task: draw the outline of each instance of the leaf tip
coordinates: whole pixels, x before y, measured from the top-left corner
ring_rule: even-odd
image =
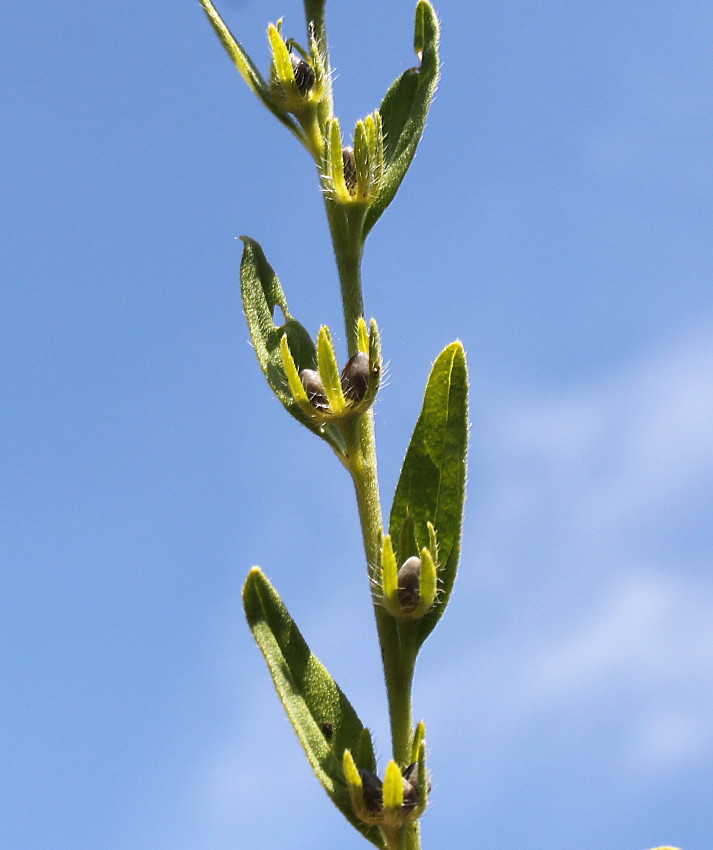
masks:
[[[253,566],[249,571],[242,589],[242,599],[245,601],[249,595],[253,592],[257,584],[265,581],[265,577],[259,566]]]

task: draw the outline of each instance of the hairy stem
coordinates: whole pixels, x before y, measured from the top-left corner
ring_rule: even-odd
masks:
[[[325,65],[325,85],[326,105],[325,114],[331,117],[333,113],[333,102],[331,72],[328,51],[325,14],[326,0],[303,0],[308,37],[313,34],[322,54]]]
[[[411,689],[415,657],[410,628],[400,630],[395,619],[386,612],[377,599],[373,605],[382,658],[389,710],[393,758],[402,768],[409,764],[413,729],[411,698]],[[347,464],[352,476],[360,520],[370,584],[378,578],[383,524],[378,484],[377,463],[373,414],[370,410],[358,418],[353,428],[345,434],[348,455]],[[361,275],[362,244],[360,227],[356,227],[337,206],[327,201],[326,206],[339,274],[349,356],[357,352],[357,320],[364,315]],[[398,850],[421,850],[418,822],[405,826],[396,838]]]

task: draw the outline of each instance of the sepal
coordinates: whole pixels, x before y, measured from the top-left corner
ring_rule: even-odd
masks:
[[[420,759],[421,746],[425,740],[425,724],[420,720],[415,729],[412,743],[411,754],[411,762],[418,762]]]
[[[280,355],[287,385],[294,404],[305,417],[314,423],[338,426],[367,410],[373,402],[379,387],[381,370],[381,355],[377,323],[372,319],[367,333],[364,319],[359,317],[357,330],[358,350],[347,363],[340,374],[331,335],[326,325],[320,328],[317,339],[316,352],[316,369],[311,365],[300,369],[291,350],[291,342],[285,334],[280,341]]]
[[[282,18],[275,24],[269,24],[267,33],[272,56],[270,75],[270,86],[273,97],[287,111],[299,118],[313,111],[315,107],[322,99],[324,86],[324,68],[313,38],[310,43],[311,52],[307,52],[293,39],[284,40],[282,36]]]
[[[404,819],[404,783],[402,775],[396,762],[392,760],[386,766],[383,783],[383,811],[382,815],[384,827],[393,829],[401,826]]]
[[[345,208],[352,216],[360,212],[362,217],[379,196],[384,173],[384,144],[381,115],[377,111],[356,122],[353,134],[353,146],[344,146],[338,119],[334,117],[327,122],[325,152],[322,169],[322,184],[327,197]]]
[[[384,607],[392,616],[399,620],[416,620],[425,616],[432,608],[437,597],[438,581],[437,546],[435,530],[432,524],[427,522],[431,548],[423,547],[418,555],[412,555],[404,560],[398,568],[396,555],[393,548],[391,535],[383,535],[381,551],[381,600]]]
[[[408,766],[403,774],[405,782],[411,785],[412,791],[405,791],[404,799],[407,807],[411,806],[414,819],[420,817],[426,809],[431,789],[430,777],[426,768],[426,752],[425,743],[422,739],[415,753],[415,761]]]
[[[353,813],[357,819],[366,825],[380,827],[386,835],[394,836],[406,825],[422,815],[427,805],[430,788],[430,780],[426,767],[425,742],[423,738],[423,724],[419,724],[421,735],[413,751],[416,757],[408,766],[401,770],[395,761],[389,761],[385,769],[383,782],[375,772],[358,766],[349,750],[344,751],[342,759],[342,769]]]
[[[340,417],[347,409],[347,403],[341,386],[339,369],[329,328],[323,325],[319,330],[317,338],[317,359],[318,369],[324,388],[324,392],[327,398],[330,412],[334,417]]]

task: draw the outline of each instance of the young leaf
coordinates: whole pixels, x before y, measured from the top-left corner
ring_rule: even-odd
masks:
[[[467,435],[467,376],[464,350],[458,341],[445,348],[434,363],[428,380],[423,403],[400,474],[391,511],[389,529],[392,541],[407,540],[414,534],[418,548],[429,547],[431,540],[428,523],[432,523],[437,533],[439,568],[437,598],[431,611],[417,623],[417,643],[419,647],[435,626],[447,603],[455,578],[459,553],[465,482]],[[412,552],[398,552],[399,563]]]
[[[342,762],[345,749],[365,753],[370,768],[374,754],[364,742],[364,728],[354,709],[328,672],[310,650],[279,596],[260,569],[255,567],[250,572],[243,588],[243,602],[246,616],[253,635],[266,661],[280,699],[318,779],[334,803],[351,823],[375,846],[384,848],[379,830],[359,821],[354,815],[343,772]]]
[[[379,194],[368,210],[363,231],[365,236],[393,199],[411,163],[423,132],[427,115],[437,84],[439,72],[438,46],[439,36],[439,24],[433,8],[427,0],[419,0],[416,7],[414,48],[421,61],[419,68],[408,69],[389,88],[379,109],[382,121],[384,144],[384,173]]]
[[[297,122],[276,104],[264,79],[240,43],[236,40],[210,0],[199,0],[204,11],[210,23],[229,57],[232,61],[248,86],[269,110],[292,132],[302,141],[303,133]]]
[[[254,348],[261,367],[274,393],[291,415],[316,434],[326,440],[339,456],[343,455],[343,440],[338,430],[333,425],[320,425],[314,422],[301,411],[292,394],[284,372],[280,350],[280,339],[285,334],[297,370],[314,369],[316,365],[316,353],[314,343],[306,330],[289,312],[285,296],[277,276],[267,260],[259,244],[248,237],[242,237],[244,248],[240,271],[243,306]],[[285,321],[281,324],[276,324],[274,314],[276,306],[281,310]]]

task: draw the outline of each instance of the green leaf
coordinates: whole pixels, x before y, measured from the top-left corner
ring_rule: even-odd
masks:
[[[433,8],[427,0],[418,0],[415,15],[415,48],[421,59],[420,67],[406,70],[389,88],[379,109],[383,125],[385,170],[380,193],[367,212],[364,228],[365,236],[393,199],[411,163],[423,132],[428,111],[437,85],[439,72],[438,46],[439,36],[439,24]]]
[[[308,332],[289,312],[286,299],[278,278],[258,243],[248,237],[241,237],[244,247],[240,271],[243,305],[253,345],[260,365],[273,391],[288,412],[310,430],[327,441],[340,457],[344,453],[342,436],[333,425],[320,425],[309,419],[300,409],[292,395],[284,372],[280,350],[280,338],[286,333],[290,350],[298,371],[307,368],[312,369],[316,368],[316,353],[314,344]],[[285,322],[276,324],[274,315],[276,306],[282,313]]]
[[[316,776],[334,803],[359,832],[377,847],[384,848],[379,830],[358,821],[353,812],[342,768],[343,751],[348,748],[354,753],[364,752],[369,766],[373,761],[373,751],[364,743],[364,728],[351,704],[324,667],[310,650],[279,596],[260,569],[255,567],[250,572],[243,588],[243,602],[246,616],[253,635],[266,661],[278,694]]]
[[[392,541],[409,545],[414,536],[419,550],[430,545],[429,522],[435,527],[438,541],[438,594],[433,608],[416,625],[416,642],[419,647],[435,626],[447,604],[454,582],[458,563],[465,487],[467,435],[467,377],[465,355],[460,342],[454,342],[445,348],[433,365],[427,384],[422,408],[407,451],[397,486],[391,511],[389,529]],[[398,564],[415,552],[398,551]]]
[[[212,27],[229,57],[250,89],[277,118],[302,141],[303,134],[297,122],[275,103],[268,85],[247,53],[233,35],[219,14],[210,0],[199,0],[202,7]]]

